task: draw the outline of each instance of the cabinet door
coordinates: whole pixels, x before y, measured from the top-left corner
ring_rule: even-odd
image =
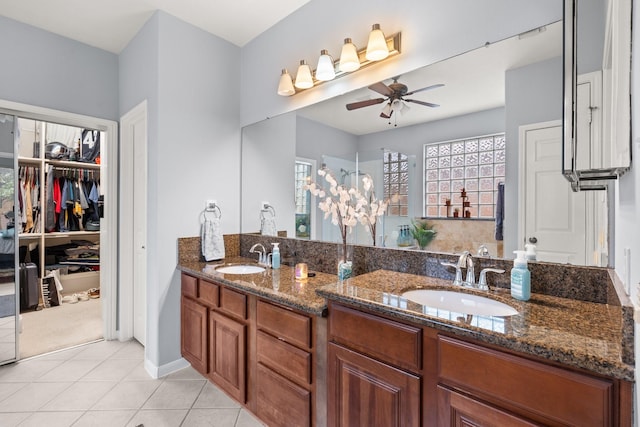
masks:
[[[193,368],[204,375],[207,375],[207,359],[206,355],[207,347],[207,308],[188,298],[182,297],[181,312],[181,353],[184,358],[190,362]]]
[[[211,310],[209,316],[209,336],[210,379],[234,398],[241,403],[246,403],[246,326]]]
[[[471,398],[442,387],[438,387],[438,426],[443,427],[522,427],[543,426],[540,424],[536,424],[507,413],[496,408],[475,400]]]
[[[349,427],[358,426],[367,427],[420,426],[421,379],[417,376],[377,361],[332,343],[328,343],[328,425]]]

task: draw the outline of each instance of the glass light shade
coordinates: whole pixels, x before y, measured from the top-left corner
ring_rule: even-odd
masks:
[[[303,89],[308,89],[313,87],[313,81],[311,71],[309,66],[305,60],[301,60],[298,69],[296,76],[295,82],[294,84],[296,88]]]
[[[351,38],[346,38],[343,45],[342,49],[339,63],[339,67],[340,71],[345,72],[351,72],[356,70],[360,68],[360,64],[356,46],[352,42]]]
[[[383,109],[381,113],[382,116],[386,118],[390,118],[393,111],[391,103],[387,103]]]
[[[378,61],[386,58],[389,54],[388,46],[387,45],[384,34],[380,29],[380,24],[373,24],[371,33],[370,33],[365,57],[371,61]]]
[[[278,94],[282,96],[290,96],[296,93],[293,84],[291,76],[288,72],[287,69],[283,69],[280,79],[278,87]]]
[[[335,78],[335,68],[333,58],[329,55],[328,51],[323,49],[321,52],[316,69],[316,79],[322,81],[327,81],[331,80]]]

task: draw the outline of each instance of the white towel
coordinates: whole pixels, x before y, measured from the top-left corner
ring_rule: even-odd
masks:
[[[201,228],[201,238],[202,254],[206,261],[218,260],[225,258],[225,250],[223,237],[220,224],[220,218],[210,218],[212,219],[205,218]]]
[[[277,232],[275,220],[272,216],[271,218],[263,218],[262,221],[261,234],[267,236],[277,236]]]

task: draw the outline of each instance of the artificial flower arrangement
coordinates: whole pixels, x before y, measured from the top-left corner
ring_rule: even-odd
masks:
[[[372,237],[374,246],[377,218],[385,213],[388,205],[388,201],[379,201],[376,197],[372,178],[368,175],[363,176],[363,193],[356,188],[338,184],[330,170],[320,169],[317,174],[322,176],[329,185],[329,190],[325,191],[322,187],[312,181],[304,187],[312,194],[320,198],[318,206],[324,213],[324,219],[331,217],[331,222],[339,228],[342,239],[342,254],[346,259],[347,247],[347,235],[358,222],[366,226]],[[342,262],[348,262],[343,258]]]

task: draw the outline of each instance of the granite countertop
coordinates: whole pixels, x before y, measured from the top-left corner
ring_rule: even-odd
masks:
[[[634,381],[634,366],[622,362],[622,310],[620,306],[585,302],[533,293],[529,301],[523,302],[512,298],[508,290],[475,291],[453,286],[450,281],[423,276],[380,270],[323,287],[317,291],[324,298],[353,305],[371,311],[434,328],[460,336],[467,337],[515,351],[538,356],[542,358],[624,380]],[[468,316],[423,306],[401,297],[402,293],[414,289],[445,289],[473,293],[504,302],[516,309],[519,313],[510,317]]]
[[[295,280],[293,267],[282,265],[279,270],[267,269],[261,273],[242,275],[218,273],[215,268],[222,265],[241,264],[255,264],[255,258],[235,257],[216,262],[206,262],[183,260],[177,265],[180,271],[207,280],[214,280],[235,289],[258,296],[312,315],[327,316],[327,300],[342,302],[385,315],[430,327],[459,336],[471,338],[508,349],[620,379],[634,381],[634,366],[622,362],[622,306],[580,301],[534,293],[529,301],[524,302],[513,299],[508,290],[477,291],[453,286],[450,281],[425,276],[381,270],[359,275],[340,283],[335,275],[316,272],[316,276],[303,281]],[[423,306],[401,297],[403,291],[421,289],[444,289],[474,293],[504,302],[517,310],[518,314],[509,317],[469,316]]]
[[[325,299],[316,293],[316,289],[336,281],[338,276],[317,272],[315,277],[311,277],[305,280],[296,280],[294,268],[283,264],[279,270],[267,269],[263,272],[252,274],[225,274],[217,272],[215,268],[223,265],[242,264],[257,264],[255,259],[240,257],[231,257],[217,262],[181,261],[178,266],[179,271],[207,280],[214,280],[236,289],[265,298],[277,303],[314,315],[326,316],[327,303]]]

